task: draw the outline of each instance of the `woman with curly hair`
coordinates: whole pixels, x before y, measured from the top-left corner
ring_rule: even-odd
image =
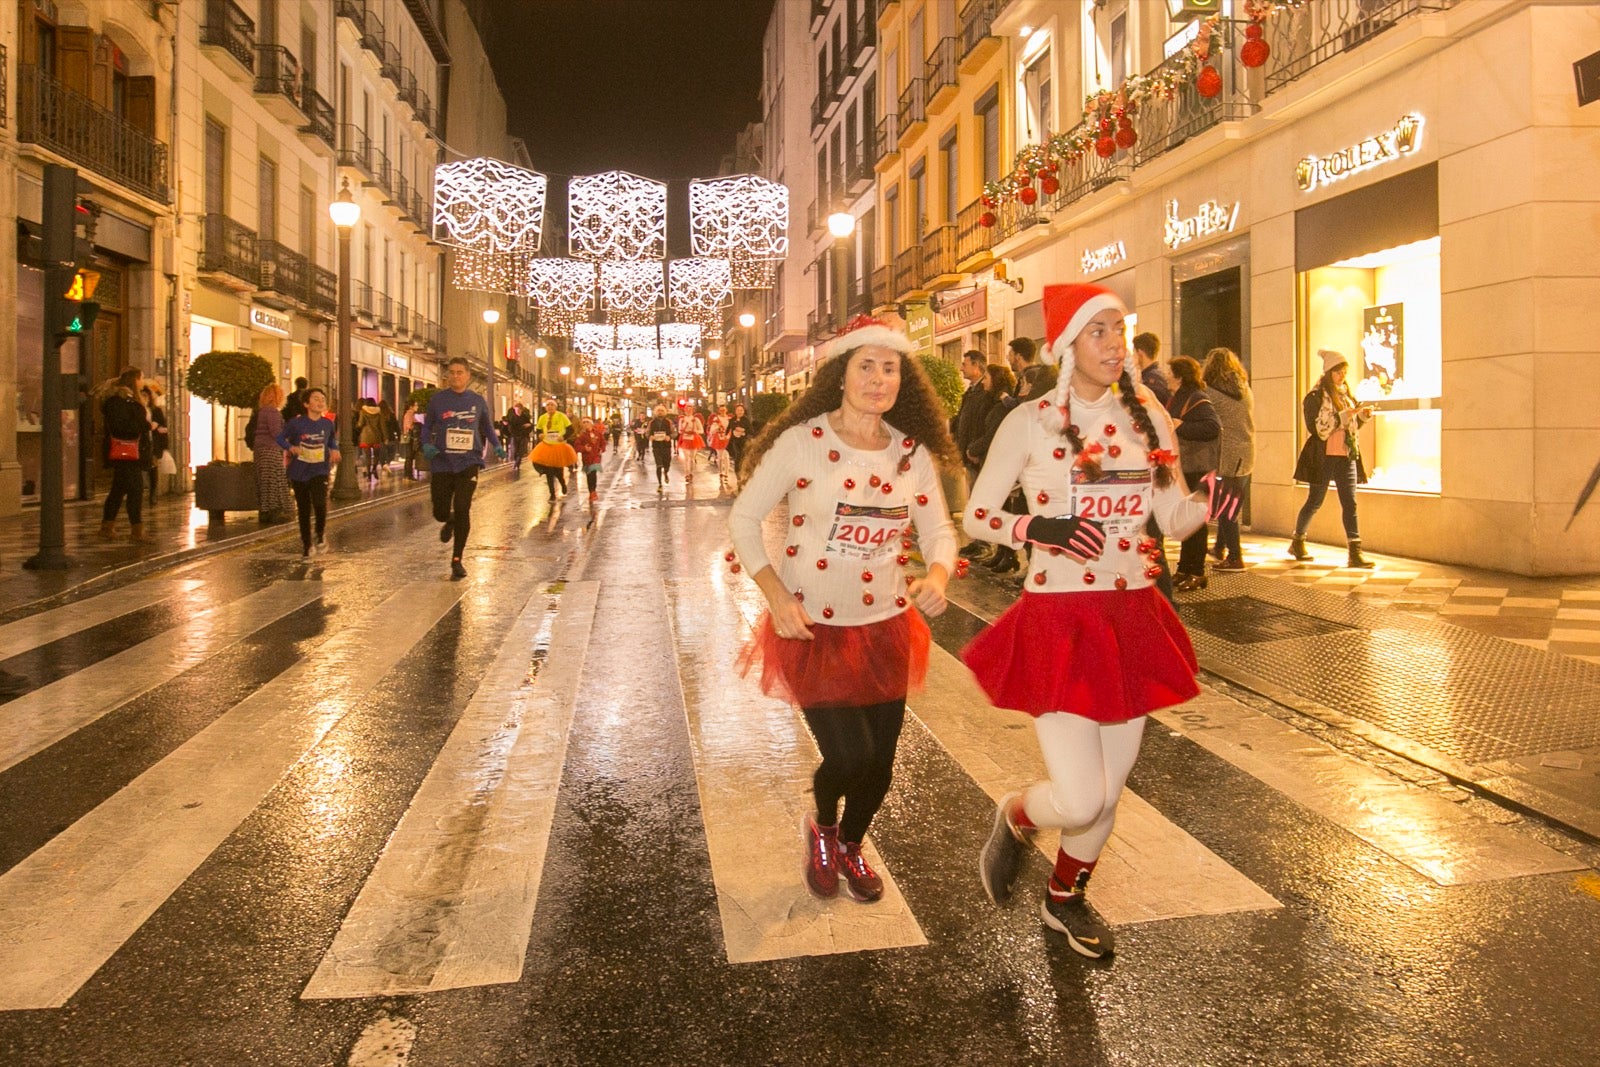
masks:
[[[955,569],[956,545],[934,461],[957,470],[959,461],[942,409],[905,333],[863,316],[828,344],[812,387],[761,432],[743,459],[743,486],[728,521],[735,551],[767,599],[768,608],[740,662],[744,673],[758,671],[763,691],[799,705],[823,755],[813,780],[816,810],[803,821],[806,885],[818,897],[834,897],[842,876],[849,896],[866,903],[880,899],[884,885],[860,851],[865,832],[887,794],[908,692],[919,690],[927,668],[930,634],[922,613],[935,616],[945,609],[945,585]],[[776,567],[763,546],[762,522],[780,503],[787,503],[787,545]],[[904,573],[915,532],[928,570],[922,579]]]
[[[1072,950],[1094,959],[1112,952],[1112,936],[1085,903],[1086,883],[1110,834],[1123,787],[1138,754],[1147,712],[1195,697],[1197,664],[1187,633],[1153,583],[1161,571],[1143,527],[1152,513],[1163,530],[1181,539],[1207,520],[1207,494],[1189,494],[1181,477],[1172,422],[1155,397],[1130,377],[1124,306],[1111,290],[1083,284],[1044,287],[1043,304],[1048,345],[1043,358],[1062,367],[1054,393],[1019,406],[1001,423],[962,520],[969,535],[1014,548],[1034,546],[1021,598],[963,651],[963,658],[994,705],[1031,715],[1048,778],[1001,799],[978,867],[985,891],[996,904],[1007,903],[1030,839],[1040,826],[1060,829],[1060,846],[1042,907],[1043,923],[1066,936]],[[1017,483],[1024,489],[1025,510],[1007,510],[1006,497]]]

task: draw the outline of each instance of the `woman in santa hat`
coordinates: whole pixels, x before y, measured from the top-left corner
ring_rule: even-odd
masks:
[[[743,672],[758,671],[763,691],[799,705],[823,756],[813,780],[816,811],[803,821],[806,885],[819,897],[835,896],[842,875],[848,895],[865,902],[878,900],[884,887],[861,853],[862,839],[888,791],[907,693],[919,689],[927,667],[930,633],[922,614],[937,615],[945,609],[944,587],[955,569],[957,543],[942,494],[935,459],[952,470],[960,462],[939,402],[903,331],[863,316],[826,346],[812,387],[763,430],[744,456],[741,490],[728,520],[734,548],[726,557],[749,570],[769,604],[740,663]],[[781,502],[787,504],[786,545],[776,566],[767,554],[762,523]],[[928,573],[919,579],[905,573],[915,532]]]
[[[1052,395],[1017,407],[996,434],[963,516],[969,535],[1013,548],[1034,545],[1022,597],[963,651],[963,657],[994,705],[1031,714],[1049,778],[1002,798],[979,864],[985,891],[997,905],[1008,901],[1028,843],[1039,826],[1060,829],[1060,847],[1041,911],[1045,925],[1065,934],[1072,949],[1094,959],[1112,952],[1113,938],[1084,900],[1087,882],[1112,829],[1118,800],[1138,753],[1147,712],[1196,696],[1196,661],[1187,633],[1154,584],[1161,570],[1144,527],[1151,514],[1165,533],[1182,539],[1208,518],[1208,493],[1191,494],[1183,482],[1171,420],[1158,400],[1129,375],[1123,304],[1112,291],[1093,285],[1046,286],[1042,297],[1048,343],[1041,357],[1061,370]],[[1020,483],[1029,512],[1005,511],[1006,496]]]

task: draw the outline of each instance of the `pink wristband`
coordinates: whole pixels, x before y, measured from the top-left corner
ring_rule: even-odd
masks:
[[[1018,518],[1016,522],[1013,526],[1012,535],[1012,539],[1025,542],[1027,541],[1025,530],[1027,525],[1033,516],[1029,515],[1025,515]]]

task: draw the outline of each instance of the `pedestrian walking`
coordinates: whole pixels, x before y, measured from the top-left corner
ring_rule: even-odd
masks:
[[[1060,845],[1041,911],[1043,921],[1080,954],[1097,958],[1113,951],[1112,936],[1085,901],[1088,881],[1112,828],[1120,795],[1139,750],[1146,713],[1196,696],[1196,660],[1186,632],[1168,603],[1156,591],[1142,522],[1153,512],[1168,530],[1185,535],[1207,519],[1207,496],[1190,496],[1177,471],[1176,441],[1167,412],[1128,374],[1124,307],[1114,292],[1095,285],[1045,286],[1046,358],[1062,368],[1052,395],[1019,406],[1001,423],[963,519],[968,534],[1012,547],[1034,545],[1027,581],[1019,600],[963,651],[963,658],[994,705],[1032,715],[1048,778],[1001,799],[979,866],[984,889],[995,904],[1008,903],[1025,852],[1037,827],[1060,828]],[[1006,495],[1020,481],[1027,505],[1021,514],[1005,508]]]
[[[1302,410],[1308,433],[1295,465],[1294,480],[1309,483],[1308,496],[1299,513],[1289,551],[1294,560],[1305,561],[1313,558],[1304,545],[1310,522],[1325,500],[1328,483],[1334,482],[1339,499],[1347,545],[1349,568],[1369,569],[1374,565],[1362,555],[1355,488],[1367,481],[1367,472],[1360,454],[1357,433],[1373,412],[1372,406],[1357,403],[1346,382],[1348,358],[1331,348],[1317,351],[1324,370],[1318,382],[1302,400]]]
[[[648,425],[647,432],[653,454],[658,492],[663,492],[670,472],[676,431],[673,421],[668,417],[666,406],[658,404],[655,409],[655,413]]]
[[[728,444],[727,449],[735,491],[739,489],[743,475],[743,458],[750,439],[751,425],[744,403],[734,403],[728,423]]]
[[[592,511],[597,504],[597,489],[598,477],[602,467],[602,458],[607,439],[607,430],[585,415],[580,420],[580,428],[575,437],[573,446],[580,456],[587,482],[588,500]]]
[[[624,422],[620,411],[613,410],[607,421],[607,430],[613,452],[619,448],[622,434],[624,430]]]
[[[534,469],[545,477],[550,501],[554,502],[567,494],[566,470],[577,463],[577,453],[568,442],[571,427],[569,418],[557,409],[554,399],[546,401],[545,411],[536,422],[539,441],[535,444],[531,457]]]
[[[452,543],[451,576],[454,581],[467,577],[462,558],[470,527],[471,506],[486,447],[493,447],[501,459],[506,454],[495,432],[489,407],[482,396],[468,390],[470,372],[465,358],[455,357],[448,362],[446,375],[447,387],[434,392],[425,415],[423,452],[430,464],[430,492],[435,521],[440,522],[439,541]]]
[[[162,390],[158,383],[147,379],[141,386],[140,395],[151,425],[151,438],[152,458],[147,472],[149,481],[149,499],[153,505],[157,495],[160,475],[177,473],[175,463],[170,454],[168,421],[162,403]]]
[[[945,609],[945,586],[956,565],[956,545],[934,460],[954,469],[959,461],[941,407],[904,331],[862,317],[826,346],[812,387],[765,428],[746,459],[746,481],[728,520],[735,552],[767,599],[768,608],[740,662],[745,673],[757,672],[763,691],[799,705],[823,756],[813,779],[815,811],[803,820],[806,884],[820,898],[837,894],[841,877],[847,894],[864,903],[880,899],[884,885],[860,851],[872,819],[888,793],[907,694],[921,688],[931,639],[923,614],[937,615]],[[762,535],[763,520],[783,501],[790,516],[788,544],[776,567],[767,555]],[[913,529],[928,565],[926,576],[913,581],[903,572]]]
[[[364,460],[365,476],[368,480],[376,480],[381,451],[386,437],[382,410],[375,399],[363,398],[360,403],[356,417],[355,426],[360,453]]]
[[[1208,353],[1204,369],[1207,393],[1216,412],[1221,429],[1218,468],[1222,493],[1238,503],[1218,514],[1215,546],[1212,554],[1219,559],[1213,569],[1217,571],[1245,570],[1240,539],[1240,524],[1243,512],[1248,505],[1251,479],[1255,457],[1255,432],[1253,416],[1253,395],[1242,364],[1231,350],[1219,346]]]
[[[294,495],[302,548],[302,558],[324,554],[326,550],[325,536],[328,485],[333,465],[340,461],[337,432],[333,420],[327,416],[327,398],[322,388],[308,388],[301,398],[306,413],[290,418],[276,437],[280,466],[284,452],[290,456],[286,477]]]
[[[306,378],[297,376],[294,380],[294,391],[289,394],[285,401],[281,413],[285,425],[295,417],[307,413],[306,399],[309,389],[309,384]]]
[[[630,425],[630,429],[634,440],[635,456],[635,462],[643,467],[649,444],[648,430],[649,420],[642,414],[634,419]]]
[[[285,426],[280,410],[285,398],[282,388],[275,382],[265,387],[259,395],[254,422],[254,434],[251,441],[258,494],[258,520],[262,525],[286,522],[291,506],[291,489],[285,470],[287,457],[278,442]]]
[[[405,479],[410,481],[415,479],[416,469],[416,460],[419,453],[420,441],[420,418],[416,403],[413,399],[407,405],[400,418],[401,445],[405,453],[403,472]]]
[[[138,368],[127,368],[112,382],[100,405],[103,426],[102,461],[111,472],[111,485],[103,507],[100,537],[108,539],[115,537],[115,521],[125,502],[130,526],[130,539],[135,542],[149,541],[143,525],[142,499],[145,470],[151,458],[151,423],[137,392],[142,375]]]
[[[1186,484],[1196,487],[1214,476],[1220,455],[1220,423],[1206,391],[1206,386],[1199,364],[1189,356],[1177,356],[1168,363],[1171,376],[1176,387],[1166,407],[1173,418]],[[1188,592],[1206,588],[1208,583],[1205,573],[1207,528],[1203,523],[1182,540],[1174,581],[1175,592]]]
[[[519,472],[523,461],[527,458],[530,442],[534,428],[534,420],[532,414],[519,400],[512,405],[505,417],[509,440],[511,458],[515,469]]]

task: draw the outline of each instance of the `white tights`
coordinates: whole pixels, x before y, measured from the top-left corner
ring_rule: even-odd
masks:
[[[1145,716],[1114,724],[1104,724],[1067,712],[1051,712],[1035,717],[1036,733],[1049,778],[1027,787],[1023,793],[1023,810],[1035,826],[1061,829],[1061,849],[1075,859],[1090,862],[1097,860],[1112,831],[1118,801],[1141,746]]]

